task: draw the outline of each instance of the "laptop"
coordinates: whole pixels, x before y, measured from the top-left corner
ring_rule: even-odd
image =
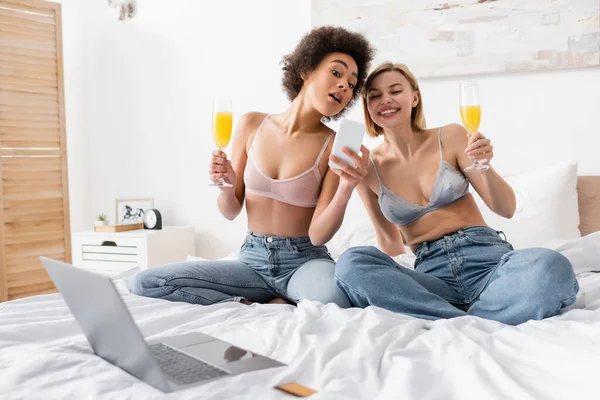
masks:
[[[232,345],[226,342],[198,332],[165,338],[147,343],[133,319],[110,277],[98,274],[52,259],[40,257],[45,268],[67,304],[90,344],[95,354],[137,378],[164,392],[171,392],[195,386],[219,379],[252,371],[284,366],[285,364]]]

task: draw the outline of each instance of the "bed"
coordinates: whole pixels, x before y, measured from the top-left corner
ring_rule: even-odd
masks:
[[[583,237],[559,240],[550,245],[572,259],[581,288],[576,304],[557,316],[541,321],[533,321],[514,327],[473,317],[464,317],[451,320],[425,321],[374,308],[341,310],[335,306],[305,301],[296,306],[223,304],[205,307],[138,297],[128,293],[124,280],[116,281],[126,303],[147,340],[195,331],[200,331],[287,363],[288,367],[255,372],[218,381],[185,391],[165,395],[95,356],[59,294],[37,296],[0,304],[0,398],[82,399],[86,398],[129,399],[175,398],[180,399],[284,399],[290,397],[273,389],[276,384],[298,382],[317,390],[317,399],[600,399],[599,367],[600,357],[600,230],[600,177],[579,177],[575,176],[579,226]]]

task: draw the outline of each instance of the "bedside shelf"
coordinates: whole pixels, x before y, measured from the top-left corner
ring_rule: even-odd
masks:
[[[195,255],[195,247],[194,230],[192,226],[174,227],[165,227],[161,230],[136,230],[120,232],[104,232],[84,231],[72,233],[72,261],[75,266],[110,276],[114,276],[135,268],[145,269],[170,263],[185,261],[188,255]]]

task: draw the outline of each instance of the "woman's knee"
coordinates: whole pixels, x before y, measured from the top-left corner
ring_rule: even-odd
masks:
[[[159,286],[159,279],[154,273],[153,269],[149,269],[140,272],[135,275],[132,279],[130,285],[130,292],[139,296],[143,296],[147,297],[150,290]]]
[[[179,278],[193,277],[199,273],[198,271],[202,270],[200,262],[183,262],[179,263],[172,263],[147,269],[140,272],[133,277],[130,284],[130,292],[142,296],[151,297],[162,296],[167,287],[171,287],[173,291],[176,285],[172,283]],[[157,288],[159,293],[157,295]]]
[[[335,268],[335,275],[336,281],[339,280],[346,281],[357,276],[358,270],[368,264],[373,264],[368,260],[372,260],[375,257],[380,257],[383,253],[374,246],[359,246],[350,248],[343,252],[338,259]]]
[[[346,308],[351,306],[350,302],[346,296],[336,286],[334,279],[334,273],[335,263],[330,260],[323,260],[317,259],[306,262],[298,269],[291,278],[287,288],[288,296],[299,301],[304,299],[314,301],[318,301],[324,304],[333,303],[337,304],[339,307]]]
[[[556,312],[561,308],[572,304],[575,300],[579,287],[571,263],[564,255],[552,250],[539,248],[535,249],[523,250],[530,260],[529,266],[523,266],[528,269],[528,276],[532,289],[531,297],[539,303],[546,304],[550,307],[556,308],[556,302],[560,303]]]

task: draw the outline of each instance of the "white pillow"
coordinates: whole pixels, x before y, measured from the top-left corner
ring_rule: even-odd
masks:
[[[600,231],[598,231],[577,239],[549,245],[548,247],[559,252],[569,259],[572,264],[575,273],[580,274],[590,272],[600,272]]]
[[[536,169],[517,175],[505,178],[515,192],[517,203],[516,212],[512,219],[505,219],[492,212],[472,188],[471,190],[487,224],[496,230],[503,231],[516,249],[544,246],[548,242],[558,240],[571,240],[580,238],[578,201],[576,188],[577,182],[577,162],[564,162],[556,165]]]

